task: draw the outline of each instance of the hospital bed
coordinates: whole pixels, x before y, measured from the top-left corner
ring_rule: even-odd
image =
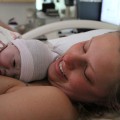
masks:
[[[87,40],[90,39],[95,36],[108,32],[112,30],[118,30],[119,26],[108,23],[103,22],[99,21],[85,20],[67,20],[65,21],[61,21],[48,24],[38,27],[22,35],[22,38],[27,39],[31,39],[35,38],[38,39],[42,36],[43,38],[43,36],[47,39],[47,43],[51,45],[56,49],[54,50],[60,54],[63,54],[64,52],[65,51],[74,44],[83,40],[83,39]],[[89,32],[84,34],[83,33],[77,34],[75,34],[70,37],[59,38],[59,33],[61,30],[65,30],[68,29],[88,29],[92,30],[95,29],[96,31]]]
[[[68,29],[72,29],[70,28],[75,29],[75,28],[79,29],[77,28],[92,29],[118,29],[118,26],[116,25],[111,24],[103,22],[98,21],[86,20],[65,20],[67,21],[62,21],[56,22],[49,24],[44,25],[36,28],[24,34],[23,35],[22,37],[26,39],[37,38],[43,35],[45,35],[47,38],[48,39],[58,38],[58,32],[61,30]]]
[[[30,31],[22,35],[22,38],[27,39],[39,38],[39,37],[44,35],[53,45],[56,49],[62,53],[62,52],[67,50],[65,49],[68,48],[73,44],[83,38],[88,39],[96,35],[102,34],[108,32],[112,30],[118,30],[119,28],[119,26],[103,22],[98,21],[86,20],[65,20],[67,21],[62,21],[49,24],[41,26]],[[99,29],[91,32],[82,33],[73,35],[68,37],[60,38],[59,39],[59,34],[58,34],[60,30],[68,29],[72,29],[70,28],[75,29],[84,29]],[[120,117],[119,117],[115,115],[108,114],[104,117],[106,118],[92,118],[92,120],[120,120]],[[71,42],[68,42],[69,40]],[[80,38],[79,36],[80,34]],[[65,42],[66,40],[67,42]],[[80,118],[78,119],[80,120]],[[67,43],[67,46],[66,45]]]

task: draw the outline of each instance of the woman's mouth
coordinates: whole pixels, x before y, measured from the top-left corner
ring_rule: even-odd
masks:
[[[60,62],[59,65],[60,70],[62,74],[64,74],[62,66],[62,62]]]
[[[67,79],[63,66],[64,61],[60,61],[58,64],[60,73],[61,73],[61,76],[65,78],[66,79]]]

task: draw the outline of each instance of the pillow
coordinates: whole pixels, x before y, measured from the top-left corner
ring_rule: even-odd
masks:
[[[97,30],[93,30],[86,32],[76,34],[65,37],[55,39],[49,40],[47,40],[47,43],[53,47],[53,51],[56,52],[61,55],[70,48],[73,44],[83,41],[91,39],[93,37],[104,34],[104,33],[108,33],[109,32],[115,31],[116,30],[104,29],[99,29]]]

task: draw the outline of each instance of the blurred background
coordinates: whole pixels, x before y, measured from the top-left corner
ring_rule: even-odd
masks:
[[[46,24],[58,21],[66,20],[71,19],[81,19],[94,20],[106,22],[111,23],[116,25],[120,25],[120,0],[0,0],[0,20],[14,27],[18,26],[22,26],[20,27],[23,28],[27,26],[30,29]]]

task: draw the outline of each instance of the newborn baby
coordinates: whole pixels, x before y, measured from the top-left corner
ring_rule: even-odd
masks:
[[[2,42],[1,43],[1,47],[2,45],[0,52],[0,75],[8,76],[11,77],[19,79],[22,81],[26,82],[30,82],[35,80],[39,80],[43,79],[46,75],[47,74],[47,70],[50,64],[57,56],[57,54],[53,52],[49,49],[47,45],[42,42],[38,40],[31,40],[15,39],[17,40],[13,40],[7,44],[7,45]]]

